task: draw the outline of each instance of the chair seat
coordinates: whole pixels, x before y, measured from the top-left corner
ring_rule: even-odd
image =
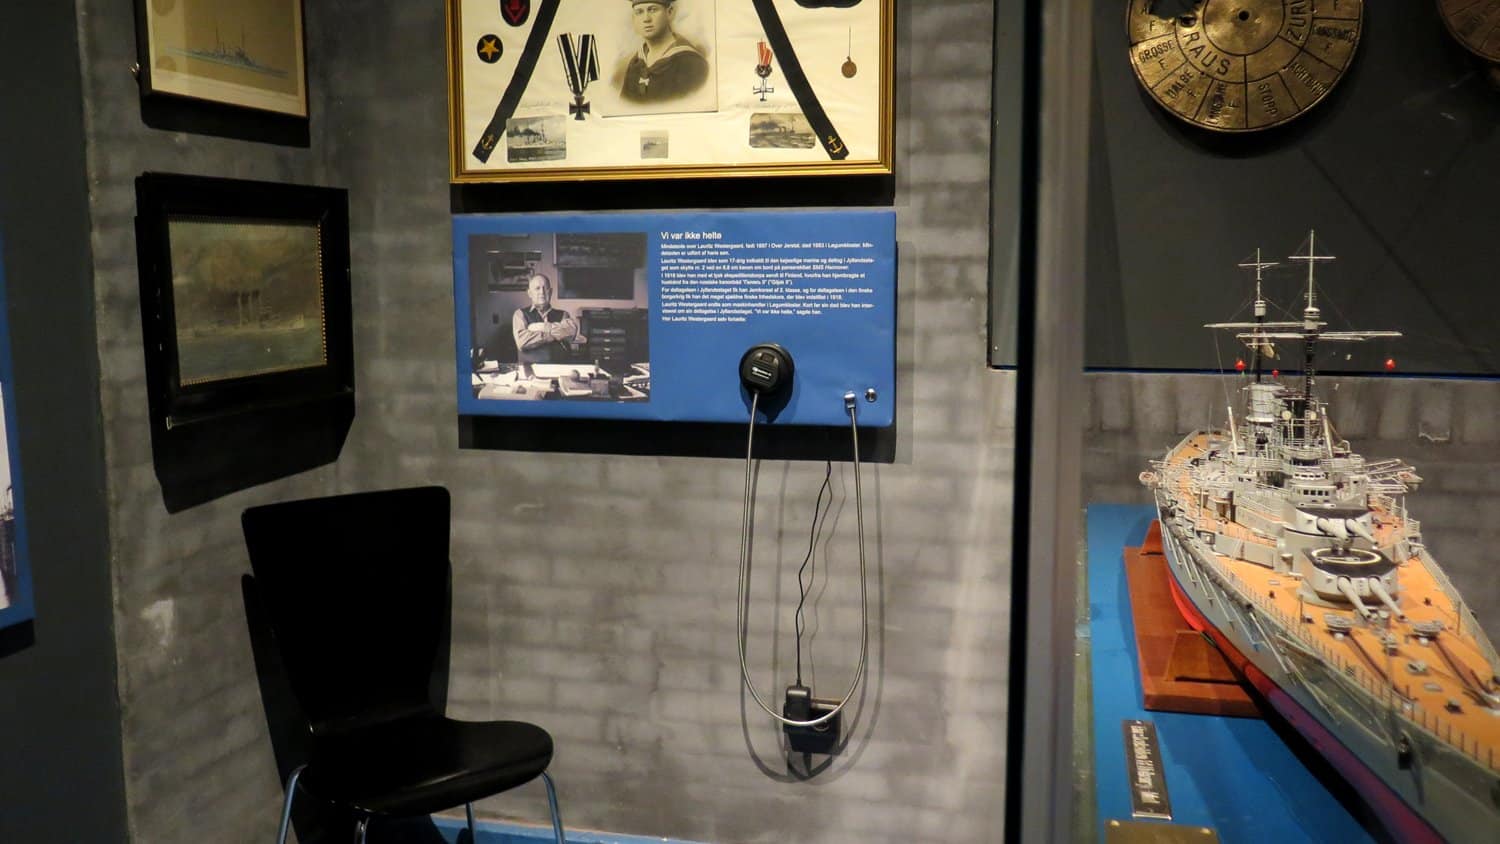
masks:
[[[549,733],[533,724],[512,721],[464,722],[433,714],[408,717],[331,736],[317,736],[301,783],[310,793],[372,813],[398,816],[428,814],[492,795],[537,778],[550,763],[554,747]]]

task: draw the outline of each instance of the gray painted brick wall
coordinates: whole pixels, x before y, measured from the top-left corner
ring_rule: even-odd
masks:
[[[441,19],[408,11],[372,11],[328,50],[336,66],[391,51],[413,55],[399,128],[363,98],[393,96],[391,89],[347,90],[337,113],[345,133],[340,152],[381,176],[381,191],[354,196],[356,275],[374,290],[355,299],[361,382],[359,413],[341,472],[373,485],[437,480],[454,488],[455,636],[450,708],[459,718],[514,717],[537,721],[559,739],[555,768],[570,825],[711,841],[999,840],[1002,791],[1012,423],[1011,378],[984,370],[989,6],[969,1],[902,17],[898,199],[902,256],[901,327],[902,456],[895,465],[864,468],[873,611],[870,676],[848,752],[811,783],[789,777],[775,725],[741,697],[733,627],[742,464],[736,460],[459,451],[448,373],[451,365],[450,245],[444,224],[446,158],[440,51],[409,47],[441,40]],[[790,679],[795,577],[822,465],[766,463],[760,471],[750,657],[758,686],[773,700]],[[837,694],[849,680],[859,643],[850,468],[835,466],[834,525],[819,560],[818,603],[809,618],[819,694]],[[483,802],[480,811],[541,822],[546,814],[539,786]]]
[[[118,673],[129,824],[134,842],[269,840],[275,833],[280,791],[266,730],[240,597],[239,576],[249,569],[237,517],[246,507],[275,500],[337,492],[337,471],[330,466],[171,515],[166,513],[151,463],[133,219],[135,177],[146,170],[320,184],[335,180],[314,148],[300,149],[155,130],[143,126],[139,96],[130,69],[136,58],[132,4],[78,0],[95,270],[95,290],[104,429]],[[326,65],[312,65],[312,107],[325,106]],[[315,43],[323,37],[322,18],[309,15],[309,36]]]
[[[899,10],[897,197],[901,251],[898,372],[900,438],[895,464],[863,468],[873,613],[869,680],[855,709],[850,748],[811,782],[789,776],[776,727],[741,697],[733,627],[741,465],[737,460],[460,451],[451,376],[453,324],[441,3],[308,3],[313,119],[310,151],[145,129],[127,68],[133,60],[130,4],[79,0],[85,69],[119,663],[130,819],[135,841],[264,840],[275,827],[278,791],[240,607],[237,577],[247,569],[237,518],[247,505],[307,495],[437,481],[454,490],[455,615],[450,710],[460,718],[514,717],[538,721],[557,737],[556,775],[570,826],[713,841],[999,841],[1002,821],[1014,378],[985,369],[990,4],[976,0],[906,4]],[[340,463],[167,516],[151,471],[132,231],[133,177],[147,169],[333,184],[351,188],[358,417]],[[823,466],[767,462],[761,468],[750,648],[757,683],[773,699],[790,679],[795,576]],[[818,694],[836,694],[848,682],[859,641],[851,468],[835,465],[834,515],[819,554],[810,650]],[[481,803],[482,814],[543,821],[546,807],[539,784]]]

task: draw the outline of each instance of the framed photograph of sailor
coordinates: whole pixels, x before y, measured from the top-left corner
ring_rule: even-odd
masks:
[[[268,406],[287,405],[353,392],[347,192],[340,189],[149,173],[137,178],[137,242],[148,388],[153,419],[169,429],[205,419]]]
[[[455,183],[741,176],[891,173],[893,152],[894,0],[447,0],[451,178]]]
[[[138,79],[143,95],[161,94],[185,97],[306,118],[308,114],[303,2],[298,0],[136,0]]]

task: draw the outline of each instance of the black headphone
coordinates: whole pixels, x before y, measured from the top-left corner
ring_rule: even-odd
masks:
[[[784,348],[774,343],[765,343],[753,346],[744,353],[739,364],[739,373],[743,386],[752,393],[769,396],[782,392],[790,387],[795,369],[792,357]]]

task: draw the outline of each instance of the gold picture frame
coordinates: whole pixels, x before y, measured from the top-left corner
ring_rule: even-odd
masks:
[[[456,183],[565,181],[760,176],[891,174],[894,142],[894,0],[446,0],[450,135],[450,179]]]
[[[205,0],[136,0],[139,80],[143,94],[183,97],[303,118],[309,117],[303,0],[237,0],[232,4]]]

